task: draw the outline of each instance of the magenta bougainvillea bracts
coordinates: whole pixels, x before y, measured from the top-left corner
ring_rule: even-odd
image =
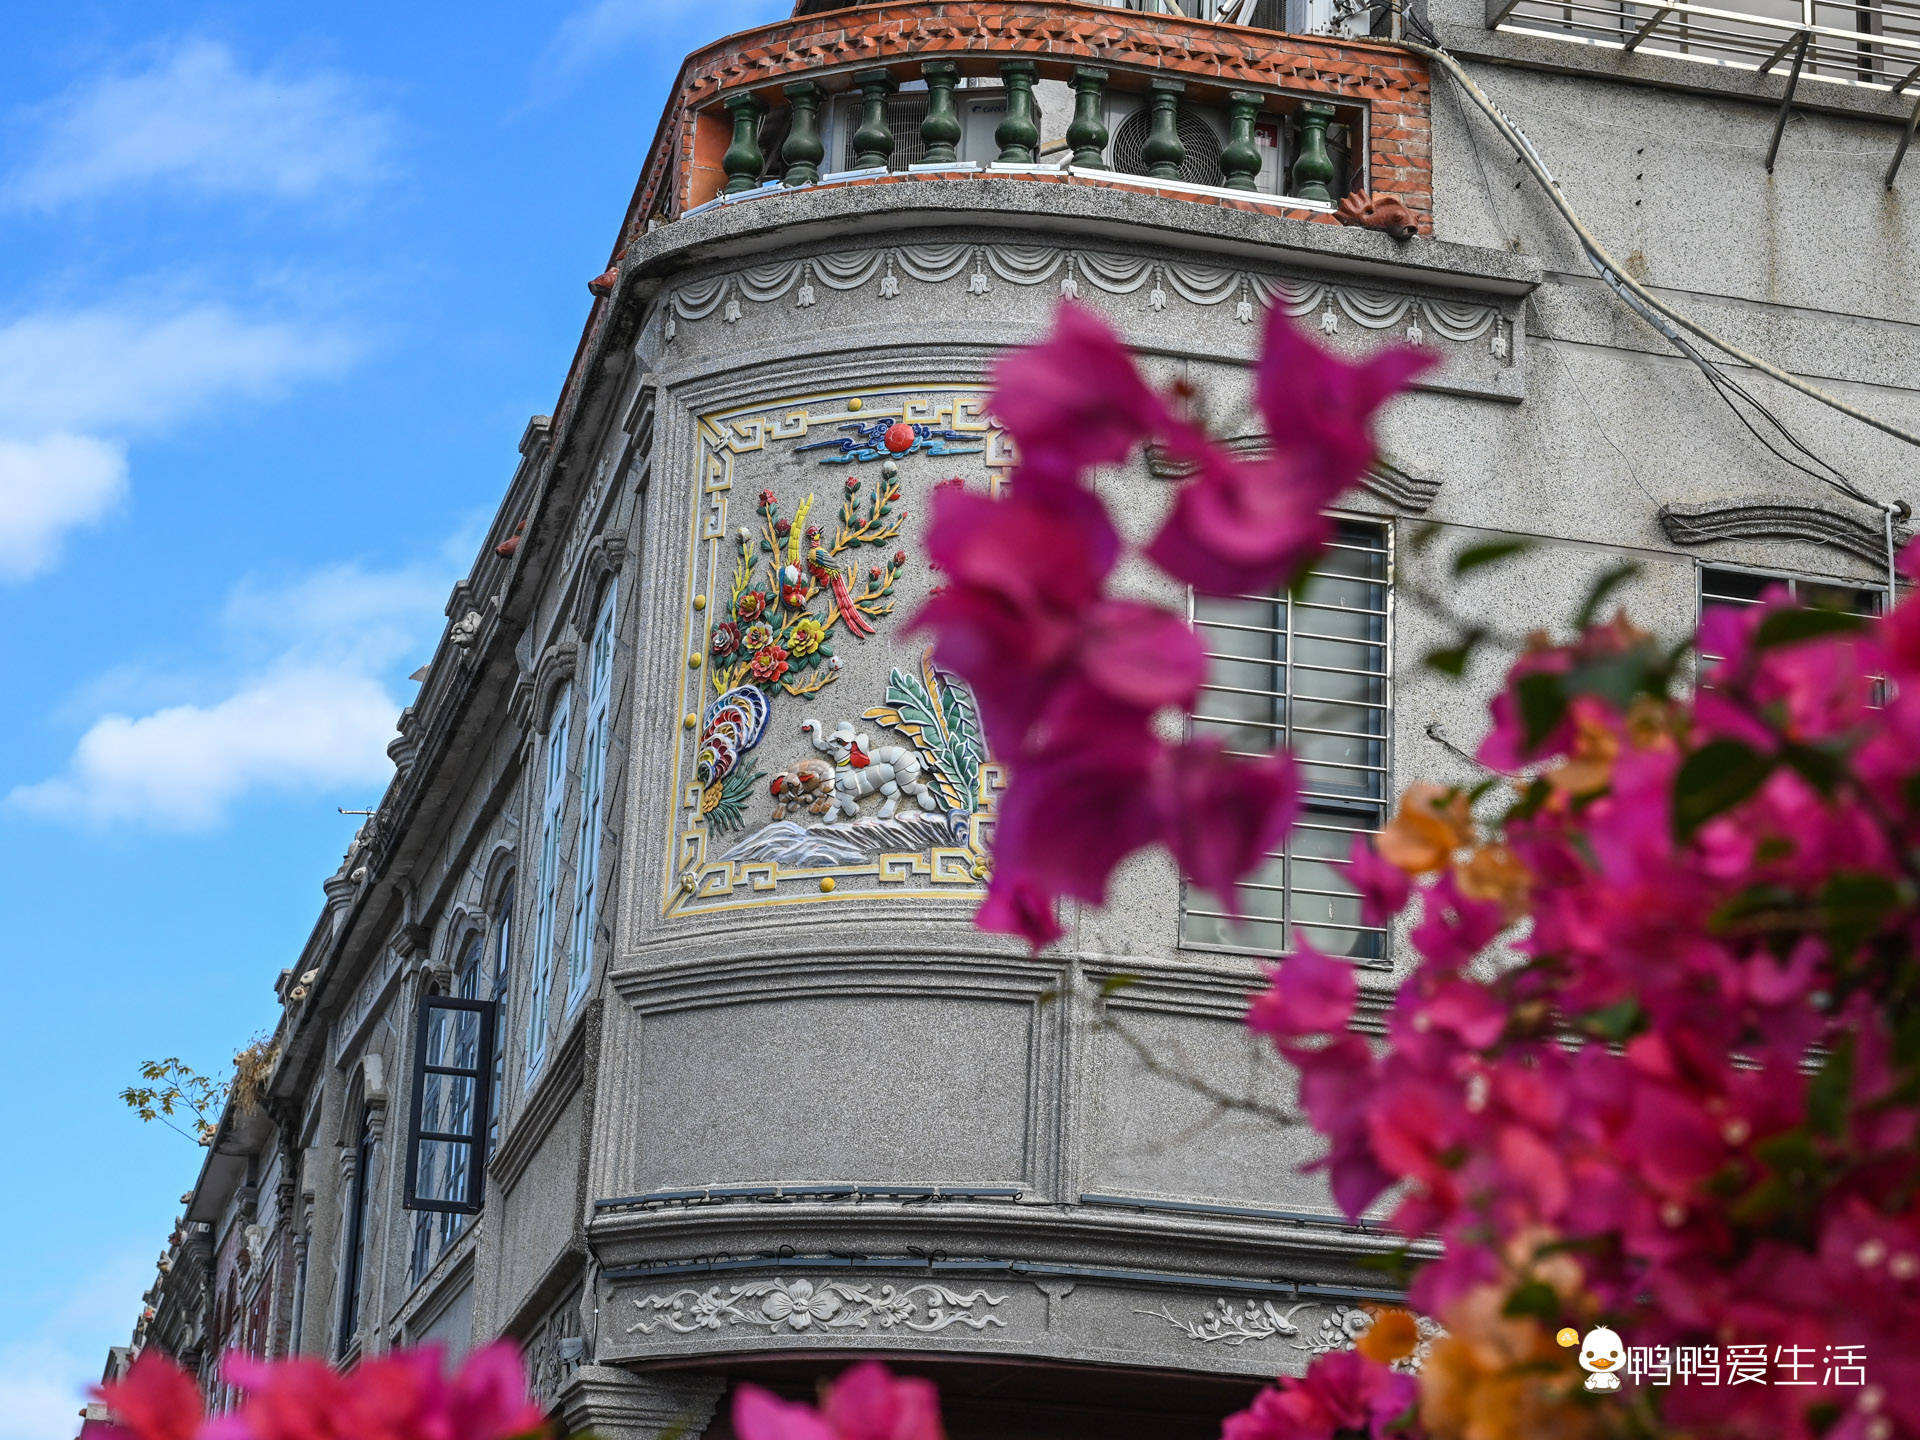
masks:
[[[1920,599],[1872,620],[1796,605],[1783,591],[1755,608],[1709,614],[1696,647],[1663,647],[1628,621],[1576,622],[1570,643],[1528,638],[1492,703],[1478,786],[1411,785],[1379,839],[1356,846],[1347,871],[1370,922],[1400,922],[1410,953],[1401,984],[1375,1001],[1384,1038],[1362,1038],[1356,971],[1307,947],[1278,962],[1248,1018],[1299,1076],[1299,1110],[1326,1141],[1318,1167],[1349,1216],[1382,1208],[1404,1237],[1444,1241],[1438,1259],[1408,1265],[1409,1302],[1445,1329],[1421,1331],[1407,1311],[1386,1310],[1352,1353],[1324,1357],[1226,1422],[1229,1440],[1690,1436],[1723,1440],[1892,1440],[1920,1430],[1920,1016]],[[1323,510],[1371,461],[1370,417],[1421,365],[1400,351],[1352,366],[1272,319],[1255,389],[1271,447],[1250,460],[1222,452],[1185,420],[1180,396],[1153,391],[1090,313],[1066,306],[1052,338],[1002,364],[995,407],[1022,452],[1010,497],[953,496],[936,516],[935,546],[949,585],[921,614],[948,664],[972,681],[1010,774],[982,926],[1048,940],[1057,896],[1099,901],[1114,864],[1143,844],[1168,844],[1186,873],[1219,892],[1283,833],[1296,802],[1286,763],[1204,755],[1158,736],[1152,713],[1188,704],[1199,673],[1192,638],[1111,592],[1123,546],[1088,477],[1151,439],[1192,470],[1143,557],[1202,593],[1264,592],[1296,575],[1327,541]],[[1636,1353],[1694,1358],[1694,1384],[1592,1384]]]
[[[222,1362],[222,1375],[243,1397],[229,1413],[207,1417],[194,1381],[170,1360],[152,1352],[141,1354],[121,1381],[98,1388],[122,1440],[544,1440],[550,1433],[540,1408],[529,1397],[519,1349],[508,1341],[477,1349],[453,1374],[445,1373],[441,1348],[428,1346],[367,1359],[345,1374],[314,1358],[265,1361],[234,1352]]]
[[[1008,494],[997,498],[946,486],[935,494],[927,548],[943,582],[913,622],[933,635],[938,663],[969,681],[994,750],[1010,775],[994,831],[992,879],[977,921],[984,929],[1019,934],[1037,948],[1060,936],[1055,903],[1064,896],[1098,905],[1117,864],[1144,846],[1164,844],[1191,877],[1232,904],[1233,884],[1278,846],[1297,809],[1297,786],[1290,757],[1233,757],[1209,741],[1170,741],[1161,734],[1160,716],[1190,708],[1205,674],[1203,648],[1182,614],[1115,593],[1112,579],[1126,548],[1092,481],[1099,467],[1122,461],[1150,439],[1195,468],[1160,533],[1141,553],[1176,578],[1208,588],[1207,576],[1233,574],[1231,589],[1270,588],[1288,581],[1328,538],[1321,509],[1355,481],[1375,455],[1368,427],[1372,412],[1430,362],[1418,353],[1394,348],[1360,366],[1341,361],[1303,339],[1275,312],[1256,383],[1256,401],[1277,437],[1267,454],[1244,459],[1217,445],[1181,415],[1181,396],[1150,387],[1113,331],[1088,308],[1065,302],[1049,339],[1001,361],[991,406],[1018,448]]]

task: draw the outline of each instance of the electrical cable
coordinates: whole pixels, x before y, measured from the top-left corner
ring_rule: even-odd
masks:
[[[1911,513],[1905,504],[1883,501],[1863,493],[1791,435],[1783,423],[1727,375],[1722,368],[1678,332],[1683,329],[1726,356],[1853,419],[1919,448],[1920,437],[1732,344],[1659,299],[1624,270],[1575,213],[1554,176],[1528,138],[1445,47],[1415,7],[1393,0],[1393,12],[1425,38],[1411,39],[1404,34],[1380,41],[1419,54],[1443,68],[1494,126],[1538,182],[1575,237],[1603,283],[1704,372],[1718,393],[1762,443],[1780,458],[1856,500],[1882,512],[1887,536],[1889,598],[1895,594],[1894,517]],[[1788,459],[1764,439],[1721,387],[1732,388],[1803,454],[1833,472],[1822,476]]]

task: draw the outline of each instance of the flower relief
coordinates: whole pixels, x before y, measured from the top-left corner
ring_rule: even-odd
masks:
[[[847,660],[868,645],[885,645],[901,579],[914,569],[906,472],[932,458],[985,455],[991,435],[968,398],[847,397],[844,423],[833,412],[781,409],[779,424],[804,419],[790,457],[840,469],[829,492],[792,497],[775,485],[735,492],[752,498],[752,523],[740,525],[725,539],[708,538],[717,595],[698,595],[691,608],[698,644],[689,669],[704,676],[705,707],[684,723],[693,734],[698,823],[712,842],[682,879],[679,896],[703,893],[700,874],[718,858],[720,884],[740,884],[744,865],[785,871],[881,873],[881,857],[949,852],[943,878],[972,886],[983,872],[974,831],[988,752],[970,689],[926,656],[884,672],[884,681],[837,714],[829,708],[850,672]],[[731,458],[736,469],[768,453],[761,428],[753,447]],[[928,477],[930,489],[962,481]],[[866,687],[872,660],[856,668]]]
[[[907,1329],[923,1333],[936,1333],[955,1325],[974,1330],[1005,1326],[1004,1319],[992,1311],[1008,1297],[983,1290],[959,1291],[929,1282],[901,1287],[890,1283],[859,1284],[798,1278],[768,1280],[639,1296],[632,1301],[640,1316],[628,1325],[629,1333],[652,1334],[663,1328],[672,1333],[689,1334],[741,1326],[776,1332]]]

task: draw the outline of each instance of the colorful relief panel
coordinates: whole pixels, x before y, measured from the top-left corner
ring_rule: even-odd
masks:
[[[999,773],[987,754],[972,694],[932,662],[923,638],[904,634],[906,621],[934,584],[920,542],[927,496],[938,483],[995,484],[1011,458],[977,388],[880,388],[729,409],[698,417],[697,505],[689,541],[682,721],[674,763],[674,836],[662,904],[667,914],[850,898],[863,894],[952,895],[981,888]]]

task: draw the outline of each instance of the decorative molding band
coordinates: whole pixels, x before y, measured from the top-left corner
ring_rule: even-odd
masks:
[[[958,1324],[974,1331],[1005,1326],[1004,1319],[992,1311],[1008,1297],[982,1289],[961,1291],[930,1282],[904,1286],[882,1282],[857,1284],[840,1280],[774,1279],[632,1297],[640,1316],[626,1326],[628,1334],[650,1335],[663,1327],[674,1333],[687,1334],[744,1326],[772,1332],[903,1330],[932,1334]]]
[[[1426,514],[1439,491],[1441,482],[1409,475],[1387,460],[1377,460],[1358,484],[1387,504],[1407,514]],[[1163,445],[1152,441],[1147,448],[1149,472],[1157,479],[1177,480],[1192,475],[1194,466],[1171,456]],[[1266,437],[1259,435],[1232,437],[1224,442],[1225,448],[1238,455],[1251,456],[1261,453],[1266,446]]]
[[[1197,1343],[1233,1349],[1279,1339],[1289,1348],[1314,1356],[1350,1348],[1371,1326],[1375,1316],[1367,1309],[1342,1305],[1318,1312],[1318,1324],[1307,1328],[1295,1322],[1301,1311],[1319,1309],[1311,1302],[1299,1302],[1283,1308],[1272,1300],[1237,1300],[1221,1296],[1195,1315],[1177,1316],[1168,1304],[1156,1310],[1135,1310],[1136,1314],[1162,1319]],[[1436,1321],[1421,1315],[1415,1319],[1419,1339],[1414,1355],[1394,1367],[1413,1373],[1424,1363],[1435,1341],[1446,1333]]]
[[[1668,503],[1659,510],[1660,525],[1670,541],[1676,545],[1695,546],[1716,542],[1764,539],[1793,540],[1834,547],[1874,565],[1886,563],[1887,540],[1882,521],[1859,518],[1820,506],[1783,498],[1773,498],[1760,501],[1693,505]],[[1907,526],[1895,525],[1896,544],[1911,534]]]
[[[795,309],[817,305],[819,288],[850,292],[872,284],[880,301],[899,297],[903,278],[934,286],[966,276],[967,294],[988,295],[996,280],[1027,287],[1053,283],[1063,298],[1077,298],[1085,288],[1111,295],[1139,295],[1148,310],[1164,311],[1175,297],[1202,308],[1231,304],[1235,320],[1249,326],[1266,307],[1277,305],[1290,317],[1310,320],[1324,334],[1338,333],[1344,321],[1373,332],[1396,331],[1407,343],[1424,344],[1431,338],[1461,344],[1485,340],[1491,357],[1504,366],[1513,359],[1513,324],[1493,305],[1338,285],[1330,282],[1179,261],[1024,244],[956,242],[902,245],[755,265],[679,286],[670,295],[664,337],[670,344],[680,321],[699,322],[719,313],[724,324],[740,321],[746,304],[765,305],[792,296]]]

